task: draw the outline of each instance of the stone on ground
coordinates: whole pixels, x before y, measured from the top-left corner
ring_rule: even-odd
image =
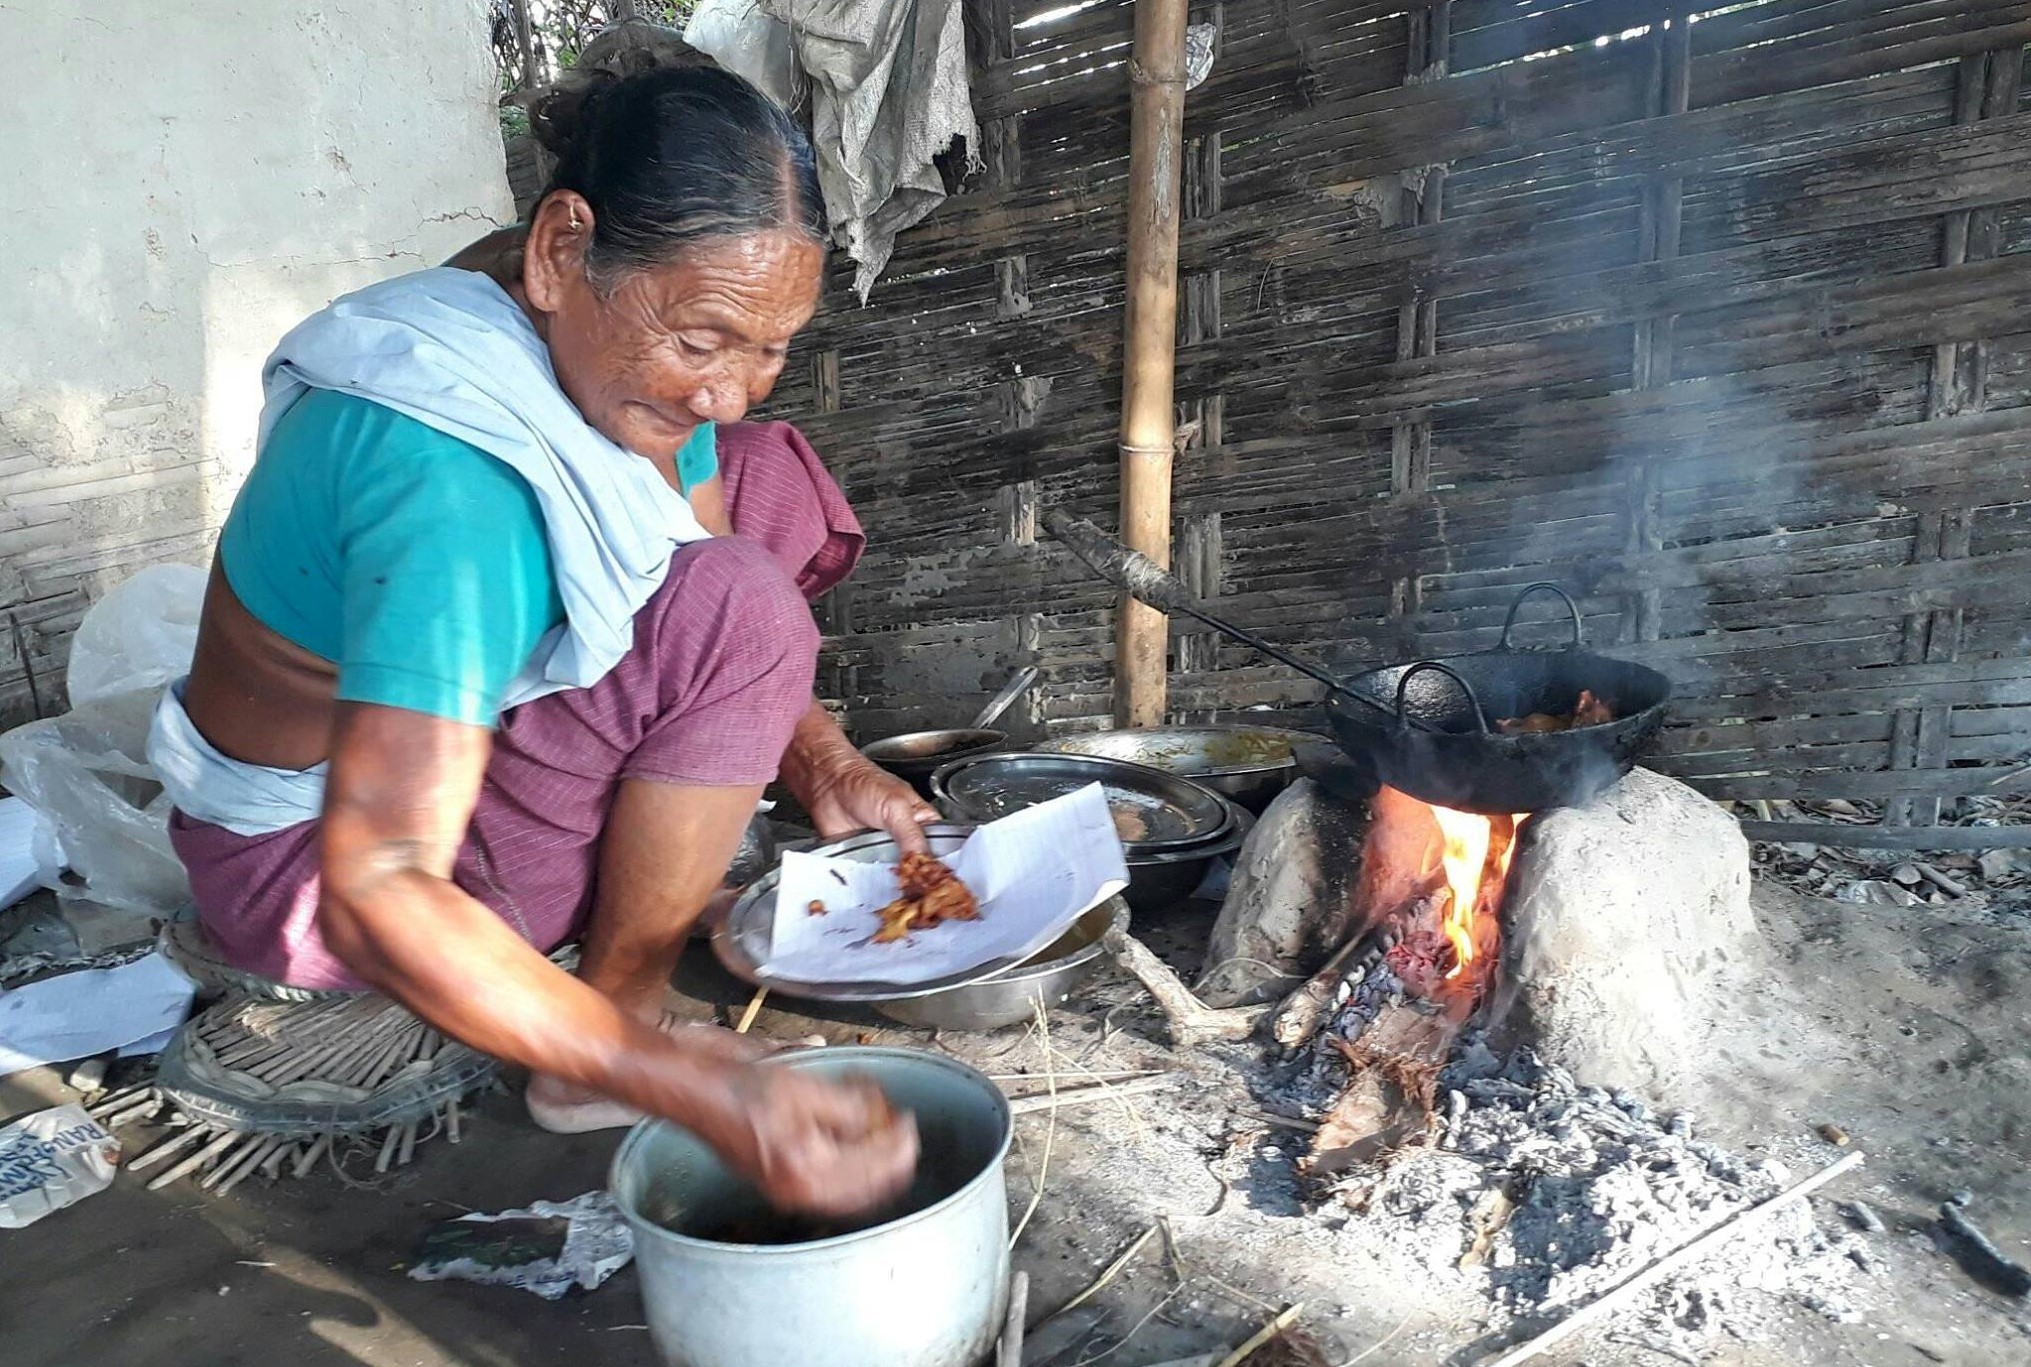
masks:
[[[1524,828],[1504,912],[1505,979],[1510,1025],[1548,1061],[1562,1065],[1583,1083],[1662,1096],[1701,1069],[1712,1025],[1737,1009],[1757,957],[1758,937],[1750,906],[1750,849],[1736,824],[1718,806],[1680,782],[1637,768],[1586,807],[1537,813]]]
[[[1228,1006],[1275,999],[1295,987],[1344,934],[1353,884],[1359,869],[1363,817],[1357,809],[1336,799],[1310,780],[1301,777],[1276,797],[1237,854],[1226,897],[1212,933],[1197,996],[1212,1006]]]

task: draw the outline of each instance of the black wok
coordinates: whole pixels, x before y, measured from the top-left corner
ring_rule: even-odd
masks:
[[[1525,587],[1512,605],[1498,645],[1489,651],[1381,668],[1347,679],[1327,702],[1328,721],[1343,750],[1372,766],[1381,782],[1434,805],[1484,814],[1522,813],[1583,804],[1624,775],[1661,726],[1671,685],[1659,671],[1583,650],[1578,609],[1558,586],[1542,582]],[[1525,649],[1509,642],[1523,600],[1542,589],[1559,594],[1570,614],[1573,640],[1561,649]],[[1495,722],[1537,713],[1571,714],[1582,690],[1591,691],[1615,715],[1613,722],[1542,734],[1500,735]]]
[[[1580,615],[1571,598],[1554,583],[1525,586],[1511,605],[1497,646],[1489,651],[1386,667],[1344,680],[1210,613],[1177,577],[1083,521],[1049,509],[1043,516],[1048,529],[1107,581],[1160,611],[1183,613],[1326,684],[1328,718],[1336,739],[1357,770],[1428,803],[1481,814],[1522,813],[1583,804],[1624,775],[1661,726],[1671,685],[1659,672],[1582,649]],[[1523,649],[1509,644],[1518,612],[1531,593],[1556,592],[1569,610],[1573,639],[1562,649]],[[1612,712],[1612,722],[1543,734],[1502,735],[1495,723],[1540,712],[1557,716],[1573,713],[1582,690],[1592,691]]]

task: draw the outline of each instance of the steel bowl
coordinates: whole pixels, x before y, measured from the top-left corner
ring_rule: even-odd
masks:
[[[1009,741],[1008,733],[989,728],[949,728],[908,733],[874,741],[861,748],[861,754],[881,768],[907,781],[923,796],[931,797],[930,780],[938,768],[955,760],[1004,749]]]
[[[985,823],[1097,783],[1102,785],[1129,858],[1142,854],[1196,847],[1225,836],[1233,824],[1233,809],[1222,797],[1192,781],[1139,764],[1093,756],[1009,753],[974,756],[943,765],[930,782],[934,801],[958,819]],[[1121,829],[1126,819],[1135,822],[1135,829]]]
[[[1230,801],[1235,821],[1226,835],[1196,847],[1127,857],[1130,881],[1122,895],[1132,912],[1140,914],[1168,911],[1191,896],[1217,858],[1232,856],[1238,851],[1255,824],[1254,816]]]
[[[1034,1020],[1039,1004],[1046,1010],[1063,1002],[1072,990],[1093,972],[1104,951],[1101,939],[1111,926],[1126,926],[1131,912],[1122,897],[1114,897],[1085,913],[1064,936],[1025,962],[981,980],[925,996],[878,1001],[873,1005],[880,1014],[908,1025],[938,1029],[989,1031]]]
[[[1104,731],[1063,736],[1032,746],[1032,753],[1083,755],[1128,761],[1184,777],[1224,795],[1257,815],[1296,777],[1296,746],[1320,741],[1307,733],[1277,728],[1241,725],[1205,725]]]

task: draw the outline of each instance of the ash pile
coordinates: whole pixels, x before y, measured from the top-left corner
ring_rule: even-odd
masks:
[[[1530,1331],[1584,1304],[1732,1216],[1775,1195],[1799,1176],[1772,1158],[1749,1158],[1702,1140],[1691,1115],[1659,1112],[1632,1094],[1579,1085],[1569,1072],[1524,1048],[1502,1061],[1476,1038],[1439,1075],[1440,1104],[1427,1147],[1409,1147],[1333,1177],[1316,1190],[1327,1203],[1354,1207],[1345,1233],[1424,1267],[1434,1278],[1485,1298],[1487,1332]],[[1801,1311],[1839,1322],[1857,1322],[1868,1304],[1877,1263],[1864,1236],[1837,1218],[1819,1220],[1809,1202],[1798,1200],[1662,1285],[1621,1319],[1616,1332],[1642,1346],[1692,1361],[1691,1350],[1722,1334],[1754,1340],[1778,1317]],[[1295,1080],[1293,1100],[1314,1099],[1345,1081],[1345,1068],[1320,1048]]]
[[[1534,1333],[1807,1175],[1706,1141],[1691,1115],[1656,1108],[1646,1099],[1698,1094],[1715,1057],[1711,1034],[1765,971],[1749,897],[1749,848],[1730,820],[1681,785],[1638,769],[1591,805],[1531,816],[1511,876],[1482,876],[1482,899],[1500,913],[1475,922],[1479,944],[1499,918],[1500,949],[1465,962],[1411,916],[1348,957],[1315,1036],[1279,1040],[1299,1047],[1263,1100],[1321,1122],[1304,1172],[1316,1203],[1346,1214],[1345,1238],[1425,1270],[1437,1284],[1481,1301],[1488,1334]],[[1669,1278],[1618,1318],[1611,1332],[1673,1357],[1722,1334],[1763,1339],[1772,1321],[1800,1313],[1853,1322],[1870,1300],[1874,1260],[1865,1235],[1797,1200]],[[1488,1002],[1464,1030],[1460,1000]],[[1383,845],[1370,841],[1361,864],[1366,871]]]

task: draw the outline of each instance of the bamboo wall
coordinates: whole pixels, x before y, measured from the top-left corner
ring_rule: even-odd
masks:
[[[1663,0],[1235,1],[1194,12],[1221,27],[1214,73],[1188,97],[1179,399],[1190,434],[1175,485],[1177,563],[1227,616],[1346,668],[1488,645],[1517,586],[1553,578],[1580,595],[1592,641],[1669,672],[1681,694],[1659,763],[1719,797],[1882,799],[1894,821],[1931,823],[1943,797],[2026,790],[2031,718],[2031,128],[2020,80],[2031,9],[2023,0],[1765,0],[1695,12]],[[1044,668],[1027,725],[1058,730],[1108,724],[1112,598],[1036,530],[1040,505],[1115,522],[1129,7],[988,0],[973,12],[986,171],[901,245],[867,308],[837,281],[772,407],[802,424],[841,475],[873,538],[865,568],[823,607],[830,646],[822,682],[865,735],[961,720],[1021,662]],[[1315,723],[1317,687],[1184,624],[1173,635],[1172,708],[1190,720],[1259,706],[1268,720]]]

